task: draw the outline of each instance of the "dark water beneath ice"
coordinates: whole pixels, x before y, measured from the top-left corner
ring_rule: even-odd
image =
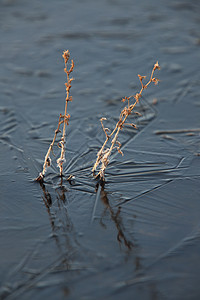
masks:
[[[199,281],[200,275],[200,157],[199,122],[200,118],[199,85],[200,8],[199,1],[133,1],[129,0],[77,1],[46,1],[1,0],[0,5],[0,65],[0,205],[0,299],[200,299]],[[97,186],[90,172],[98,150],[105,139],[98,118],[107,117],[109,127],[114,126],[122,106],[120,98],[134,94],[140,87],[137,74],[148,75],[157,59],[162,67],[157,74],[161,81],[158,86],[147,88],[138,110],[144,115],[136,120],[138,131],[125,127],[119,138],[125,156],[114,153],[106,172],[106,183],[104,190]],[[69,105],[70,124],[67,128],[67,162],[65,166],[65,175],[73,174],[76,178],[72,185],[64,179],[61,186],[55,161],[48,172],[43,186],[33,181],[41,170],[43,159],[56,127],[59,113],[63,113],[65,94],[62,51],[68,48],[75,63],[74,75],[75,79],[71,90],[74,101]]]

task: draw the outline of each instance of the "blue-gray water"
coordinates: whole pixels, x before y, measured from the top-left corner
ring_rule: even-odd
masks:
[[[199,76],[200,46],[200,1],[135,1],[127,0],[45,1],[1,0],[0,5],[0,168],[0,286],[0,299],[189,299],[200,299],[199,279],[200,275],[200,142],[199,138],[200,102]],[[152,86],[143,92],[144,96],[138,109],[144,115],[135,120],[139,131],[126,127],[119,137],[125,156],[114,153],[106,172],[106,184],[104,188],[96,187],[96,181],[92,178],[91,169],[104,138],[99,119],[106,116],[110,129],[115,123],[122,107],[121,98],[135,93],[141,88],[137,74],[148,75],[157,59],[162,69],[155,75],[161,80],[158,86]],[[68,48],[75,63],[72,87],[73,102],[69,103],[70,124],[67,128],[67,146],[65,172],[66,176],[73,174],[76,178],[71,186],[64,178],[61,186],[55,159],[42,186],[33,180],[41,170],[44,157],[57,125],[58,115],[64,111],[65,91],[62,52]]]

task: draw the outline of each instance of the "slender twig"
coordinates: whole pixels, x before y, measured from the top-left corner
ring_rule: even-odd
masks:
[[[104,127],[103,122],[103,120],[107,120],[105,118],[101,118],[101,124],[106,137],[105,141],[97,154],[97,158],[95,163],[92,169],[93,175],[96,177],[100,177],[101,181],[105,179],[105,172],[106,168],[109,163],[109,156],[111,155],[113,148],[117,148],[118,152],[123,155],[122,151],[120,149],[121,145],[119,141],[118,140],[117,141],[120,130],[125,126],[123,125],[130,125],[128,124],[130,123],[125,123],[129,115],[130,115],[137,104],[142,95],[143,90],[147,88],[150,84],[151,83],[158,84],[159,80],[153,76],[156,69],[160,69],[158,62],[156,62],[152,70],[149,80],[145,85],[143,81],[146,77],[147,76],[142,76],[138,74],[138,76],[142,86],[139,92],[134,95],[128,97],[124,97],[121,102],[123,102],[127,101],[128,103],[127,107],[125,106],[121,112],[119,118],[118,122],[116,123],[115,127],[112,132],[108,135],[109,129]],[[106,145],[113,135],[115,136],[111,139],[111,144],[109,148],[105,149]],[[100,169],[96,176],[95,172],[100,163],[101,163]],[[130,100],[132,97],[135,100],[133,104],[130,104]],[[132,126],[136,128],[137,128],[135,124],[130,124]]]
[[[67,65],[70,55],[69,51],[68,50],[63,52],[63,56],[65,64],[64,72],[67,74],[67,82],[65,83],[66,89],[66,96],[65,109],[63,127],[62,136],[61,140],[59,144],[61,149],[61,152],[60,156],[57,161],[58,166],[60,170],[60,176],[64,175],[63,174],[63,164],[65,161],[65,152],[66,134],[66,125],[68,125],[69,120],[70,116],[71,115],[67,114],[68,102],[71,101],[72,101],[72,97],[70,97],[70,93],[71,83],[73,79],[69,77],[70,73],[72,72],[74,68],[74,63],[72,59],[71,62],[71,67],[69,71],[67,69]]]
[[[36,181],[43,181],[47,168],[51,165],[51,160],[50,156],[51,150],[53,154],[53,147],[56,140],[57,134],[61,132],[60,128],[61,124],[63,124],[62,135],[61,139],[58,144],[59,148],[61,148],[61,152],[60,156],[57,160],[57,164],[59,168],[61,177],[63,174],[63,164],[65,161],[65,153],[66,133],[66,125],[68,125],[70,116],[67,112],[68,104],[69,101],[72,101],[72,97],[70,95],[71,81],[72,83],[73,78],[70,78],[70,75],[74,68],[74,63],[72,59],[71,62],[71,66],[69,70],[67,69],[70,56],[70,52],[65,50],[63,53],[63,55],[65,66],[64,71],[67,75],[67,82],[65,83],[66,89],[65,110],[64,115],[60,114],[58,122],[58,126],[56,130],[55,131],[54,137],[49,147],[44,160],[43,169],[42,171],[36,179]]]
[[[44,176],[46,172],[47,166],[48,168],[51,164],[51,160],[50,156],[51,150],[53,154],[53,146],[55,142],[57,135],[60,131],[60,126],[63,122],[63,120],[61,120],[62,116],[60,113],[58,124],[57,130],[56,128],[55,132],[54,137],[49,147],[45,157],[43,165],[43,168],[42,173],[41,171],[39,175],[36,179],[36,181],[43,181]]]

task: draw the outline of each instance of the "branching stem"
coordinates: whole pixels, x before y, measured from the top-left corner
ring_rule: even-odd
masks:
[[[120,130],[123,128],[124,124],[129,125],[125,124],[126,120],[133,110],[139,101],[142,95],[143,90],[147,88],[150,84],[150,83],[154,82],[156,85],[159,81],[157,78],[153,77],[156,69],[161,69],[157,61],[153,68],[148,82],[144,85],[142,80],[146,78],[146,76],[142,76],[138,74],[138,76],[142,86],[139,92],[134,95],[128,97],[122,98],[122,102],[128,101],[128,105],[127,107],[125,106],[121,112],[119,118],[118,122],[116,123],[115,127],[109,135],[102,122],[106,118],[101,118],[101,124],[106,136],[106,139],[101,148],[97,154],[97,158],[95,163],[92,169],[93,175],[96,177],[100,177],[101,180],[104,180],[106,168],[109,162],[109,159],[108,159],[112,152],[113,148],[115,148],[116,142],[118,145],[117,149],[119,153],[123,154],[121,150],[119,145],[122,145],[117,141]],[[108,142],[114,134],[114,138],[112,139],[110,147],[106,149],[105,148]],[[99,171],[96,176],[95,171],[101,162],[101,166]],[[135,100],[134,104],[130,104],[130,99],[132,98],[136,99]],[[131,125],[135,127],[136,128],[137,127],[133,124],[129,124]]]
[[[51,163],[50,153],[53,152],[53,147],[56,140],[57,134],[62,131],[60,131],[60,126],[63,122],[62,136],[60,141],[58,144],[61,149],[60,157],[57,160],[57,164],[59,168],[61,177],[63,174],[63,164],[65,161],[65,153],[66,133],[66,125],[68,125],[69,120],[70,116],[67,112],[68,104],[69,101],[72,101],[72,97],[70,95],[71,81],[72,83],[73,78],[70,78],[70,75],[74,68],[74,63],[72,59],[71,62],[71,66],[69,70],[67,69],[70,56],[70,52],[65,50],[63,53],[63,56],[65,65],[64,72],[66,73],[67,77],[67,82],[65,83],[66,89],[66,95],[65,108],[64,115],[60,114],[58,122],[58,126],[56,130],[55,131],[54,137],[52,141],[46,154],[43,166],[43,170],[42,171],[36,179],[36,181],[43,181],[44,176],[46,172],[47,167],[49,167]]]

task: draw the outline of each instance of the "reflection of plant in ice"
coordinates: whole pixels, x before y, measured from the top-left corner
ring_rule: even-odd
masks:
[[[147,88],[149,84],[153,82],[156,86],[160,80],[154,77],[154,73],[156,69],[161,69],[157,61],[154,65],[149,81],[145,84],[144,85],[143,81],[146,77],[147,76],[142,76],[138,74],[138,76],[142,86],[140,92],[128,97],[124,97],[121,102],[126,102],[127,100],[128,105],[124,107],[120,114],[119,119],[115,127],[112,132],[107,128],[105,128],[103,122],[107,118],[102,118],[100,119],[103,130],[106,136],[106,139],[103,145],[97,154],[97,158],[92,170],[92,171],[95,176],[96,177],[100,177],[100,180],[104,181],[105,177],[105,172],[106,168],[109,163],[109,156],[110,156],[113,149],[117,149],[118,153],[119,152],[122,156],[123,154],[120,148],[121,148],[121,144],[118,140],[118,136],[120,131],[125,125],[129,125],[135,128],[137,128],[135,124],[131,123],[125,123],[128,117],[132,112],[139,100],[142,95],[143,90]],[[110,137],[114,136],[111,141],[111,143],[110,147],[105,148],[107,144],[107,142],[112,138]],[[95,175],[95,171],[101,162],[101,165],[97,175]],[[130,100],[132,97],[135,100],[133,104],[130,104]],[[138,114],[137,112],[134,113]]]
[[[134,246],[134,244],[126,237],[122,222],[120,215],[121,210],[120,206],[117,211],[117,212],[114,211],[110,205],[107,193],[104,189],[104,185],[102,183],[101,185],[97,185],[97,187],[101,189],[100,194],[101,199],[105,206],[105,209],[102,215],[101,221],[100,222],[103,227],[105,227],[102,220],[106,212],[109,211],[110,215],[110,216],[116,227],[117,231],[117,239],[119,243],[120,244],[124,243],[128,250],[131,250]]]
[[[55,190],[57,194],[56,199],[57,201],[52,201],[52,197],[50,193],[47,189],[44,183],[45,182],[40,181],[40,185],[42,189],[43,193],[42,199],[47,209],[47,213],[48,213],[52,231],[53,235],[53,237],[55,240],[58,248],[62,253],[62,269],[67,262],[68,267],[70,263],[70,256],[65,247],[68,245],[68,249],[72,249],[72,247],[70,243],[70,239],[69,234],[73,229],[73,225],[68,215],[68,212],[66,207],[65,206],[66,199],[65,192],[67,191],[65,187],[63,186],[61,181],[60,187]],[[53,202],[55,203],[54,204],[58,203],[56,204],[58,205],[52,205]],[[71,251],[74,252],[75,250]],[[60,234],[57,233],[60,232]]]
[[[70,74],[71,74],[74,68],[74,63],[72,59],[71,61],[71,65],[69,71],[68,68],[68,64],[70,56],[70,52],[65,50],[63,53],[63,57],[65,65],[64,72],[66,73],[67,77],[67,82],[65,83],[66,91],[66,95],[65,110],[64,115],[60,114],[58,122],[58,126],[56,130],[55,131],[54,137],[51,144],[50,145],[44,160],[43,169],[42,171],[36,179],[38,181],[43,181],[44,176],[46,172],[47,166],[48,168],[51,164],[51,160],[50,156],[51,150],[53,154],[53,146],[55,142],[58,133],[61,132],[60,128],[61,124],[63,124],[62,135],[61,139],[58,144],[58,146],[61,150],[60,156],[57,160],[57,164],[59,168],[61,177],[63,174],[63,164],[66,160],[65,159],[65,149],[66,131],[66,127],[69,123],[70,116],[67,112],[68,102],[73,100],[70,94],[71,83],[73,79],[74,78],[70,78]]]

